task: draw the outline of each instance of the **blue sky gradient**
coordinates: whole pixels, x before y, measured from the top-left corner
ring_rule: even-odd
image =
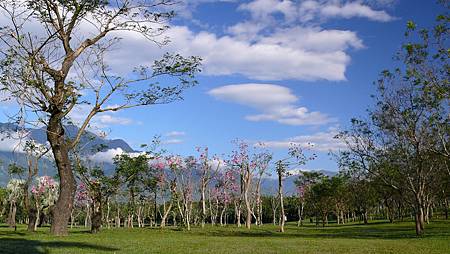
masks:
[[[127,110],[112,114],[118,121],[106,121],[100,128],[107,130],[110,138],[120,138],[125,140],[133,147],[138,149],[140,144],[149,143],[154,135],[161,135],[165,148],[173,153],[184,155],[196,154],[195,146],[208,146],[211,153],[222,154],[229,154],[233,148],[231,141],[237,138],[246,140],[252,144],[261,141],[283,142],[297,136],[309,136],[316,137],[321,133],[333,133],[348,126],[352,117],[364,116],[367,108],[373,103],[370,97],[375,91],[374,82],[381,70],[395,66],[392,58],[404,40],[406,21],[413,20],[422,27],[430,27],[441,7],[433,1],[408,0],[338,1],[309,1],[322,4],[342,7],[350,3],[357,4],[362,8],[346,14],[335,13],[325,16],[316,13],[312,20],[304,21],[301,16],[288,21],[283,12],[271,13],[255,18],[256,14],[242,5],[265,1],[198,1],[184,1],[183,6],[178,9],[179,14],[171,25],[178,27],[184,27],[194,34],[205,33],[221,38],[225,36],[253,45],[257,39],[247,38],[236,39],[238,35],[230,33],[230,27],[243,22],[252,22],[254,26],[268,21],[267,26],[259,32],[259,36],[276,38],[275,30],[284,28],[300,27],[304,29],[335,30],[353,32],[362,46],[348,45],[339,49],[349,57],[349,62],[345,64],[345,79],[339,80],[317,77],[311,79],[286,75],[276,80],[269,78],[256,78],[243,72],[239,73],[239,62],[234,69],[236,73],[226,74],[213,72],[208,64],[211,60],[206,57],[206,71],[198,77],[199,85],[186,91],[184,95],[184,100],[165,105],[158,105]],[[252,105],[236,101],[229,93],[225,99],[223,95],[215,96],[211,91],[227,85],[241,85],[243,84],[270,84],[287,88],[298,100],[288,105],[295,108],[306,107],[309,112],[316,111],[328,116],[332,121],[322,124],[288,125],[275,120],[255,121],[246,120],[246,116],[265,113],[264,104]],[[320,149],[316,160],[307,164],[304,168],[337,171],[337,165],[324,149]],[[269,146],[278,159],[287,153],[287,147]],[[5,115],[14,111],[13,107],[7,104],[2,106],[1,121],[6,121]],[[293,6],[299,6],[306,1],[290,1],[266,0],[269,4],[288,2]],[[321,38],[325,50],[329,50],[333,41],[327,42],[327,38]],[[182,47],[169,45],[167,50],[186,52]],[[340,145],[327,144],[333,151],[337,151]],[[366,13],[367,8],[378,13],[376,17]],[[229,51],[234,54],[239,55],[244,53]],[[254,94],[248,93],[249,101]],[[302,36],[293,33],[291,37]],[[192,49],[186,53],[198,52]],[[164,46],[160,51],[165,52]]]

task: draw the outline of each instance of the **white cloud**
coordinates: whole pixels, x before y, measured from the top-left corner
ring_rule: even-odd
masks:
[[[230,35],[221,36],[208,31],[195,32],[186,26],[174,26],[156,40],[161,40],[166,36],[171,39],[171,43],[167,46],[160,48],[138,34],[124,31],[111,33],[107,38],[118,37],[122,38],[119,45],[106,55],[106,61],[115,74],[127,75],[135,66],[144,65],[152,66],[154,60],[159,58],[166,51],[180,53],[184,55],[195,55],[203,58],[203,73],[207,75],[231,75],[236,74],[258,80],[283,80],[287,79],[304,80],[327,80],[336,81],[345,80],[345,71],[350,62],[350,57],[347,51],[352,48],[359,49],[363,47],[363,43],[353,31],[322,28],[316,24],[303,23],[305,18],[311,16],[311,19],[336,17],[341,18],[363,17],[378,21],[387,21],[392,18],[384,11],[375,10],[364,2],[332,1],[303,1],[299,3],[287,0],[256,0],[251,2],[239,5],[238,10],[250,12],[251,18],[226,28]],[[217,2],[236,2],[231,0],[196,0],[192,1],[182,0],[179,7],[170,5],[170,8],[178,8],[181,12],[202,3]],[[82,23],[77,31],[79,38],[84,38],[96,31],[86,23]],[[30,30],[38,33],[43,30],[39,25],[31,24]],[[123,120],[111,120],[111,117],[104,117],[105,121],[123,125]],[[282,19],[278,18],[278,14],[282,14]]]
[[[319,132],[309,135],[301,135],[289,138],[284,140],[262,141],[266,147],[277,148],[289,148],[293,144],[298,145],[303,148],[314,150],[312,151],[325,152],[343,150],[347,149],[346,144],[340,140],[333,138],[340,132],[335,128],[331,128],[324,132]]]
[[[226,36],[220,37],[213,33],[204,31],[196,33],[185,26],[174,26],[165,33],[172,42],[162,50],[138,35],[129,33],[114,34],[123,38],[120,47],[108,54],[107,60],[113,70],[123,74],[128,73],[134,65],[150,65],[165,51],[180,53],[187,56],[192,55],[200,56],[203,60],[203,73],[207,75],[230,75],[237,74],[257,80],[282,80],[286,79],[307,80],[345,80],[345,70],[350,61],[350,56],[344,51],[349,48],[360,48],[362,43],[355,33],[350,31],[330,32],[319,28],[311,29],[304,29],[309,32],[297,34],[296,41],[310,41],[309,46],[307,43],[297,44],[288,42],[293,38],[285,36],[279,38],[273,37],[284,34],[281,29],[274,35],[259,37],[257,41],[242,40],[240,35]],[[321,45],[321,49],[313,49],[313,45]],[[314,38],[314,33],[320,34]],[[321,38],[321,44],[317,43]]]
[[[28,139],[29,141],[29,137],[28,133],[24,132],[4,132],[0,133],[0,151],[7,152],[11,152],[24,153],[25,144]]]
[[[214,158],[208,161],[208,164],[214,172],[216,170],[220,171],[224,171],[226,169],[227,165],[226,161],[220,158]]]
[[[327,17],[339,17],[348,19],[355,17],[367,18],[371,20],[376,21],[385,22],[392,21],[394,18],[384,11],[379,11],[375,10],[368,6],[358,2],[348,2],[342,5],[336,4],[326,4],[319,7],[319,11],[320,15]]]
[[[182,139],[174,138],[172,139],[163,140],[162,143],[165,144],[169,145],[174,144],[180,144],[184,142]]]
[[[137,152],[133,153],[127,153],[123,150],[120,148],[115,148],[113,149],[109,149],[105,151],[98,152],[93,155],[89,157],[90,160],[97,163],[104,163],[102,162],[109,163],[113,164],[113,159],[118,155],[127,154],[131,156],[132,157],[136,157],[146,153],[141,153]]]
[[[171,131],[165,134],[166,137],[172,137],[185,136],[186,134],[185,132],[181,131]]]
[[[272,19],[274,19],[273,14],[282,14],[286,22],[296,22],[294,21],[306,22],[314,20],[322,20],[332,18],[343,18],[348,19],[357,17],[362,18],[366,18],[373,21],[384,22],[392,21],[394,18],[385,11],[383,10],[375,10],[371,5],[384,6],[392,5],[392,1],[387,0],[377,1],[374,3],[358,1],[322,0],[312,0],[300,1],[299,3],[288,0],[255,0],[251,2],[242,4],[239,6],[239,10],[244,10],[249,12],[254,20],[259,20],[266,23]]]
[[[298,97],[294,95],[289,88],[277,85],[269,84],[238,84],[236,85],[229,85],[216,88],[209,91],[208,94],[218,99],[252,107],[262,112],[261,114],[249,115],[244,118],[250,121],[275,121],[283,124],[292,125],[318,125],[330,123],[337,120],[317,111],[311,112],[305,107],[299,107],[294,104],[298,101]]]
[[[319,169],[303,168],[297,168],[289,170],[286,172],[290,175],[299,175],[306,171],[306,172],[323,171],[324,171],[323,169]]]
[[[102,129],[110,126],[111,125],[130,125],[136,123],[132,119],[128,118],[122,117],[117,116],[116,113],[100,113],[93,117],[90,123],[93,127]],[[89,105],[84,104],[77,106],[70,112],[68,116],[74,124],[78,125],[82,124],[86,117],[89,113],[92,108],[93,107]]]

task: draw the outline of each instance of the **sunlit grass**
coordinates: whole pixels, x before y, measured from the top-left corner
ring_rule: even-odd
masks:
[[[250,230],[243,228],[237,228],[232,225],[226,227],[214,226],[209,226],[204,229],[194,227],[190,232],[177,228],[168,228],[163,230],[154,228],[114,229],[103,229],[101,233],[93,235],[83,228],[72,229],[69,237],[54,237],[48,234],[49,228],[41,228],[37,233],[27,233],[24,226],[20,226],[17,230],[4,226],[0,228],[0,253],[365,253],[450,253],[450,221],[435,221],[426,227],[426,235],[418,239],[415,235],[413,222],[404,222],[392,224],[378,222],[367,225],[354,224],[348,225],[330,225],[323,228],[308,224],[300,229],[293,224],[288,224],[285,233],[277,233],[277,227],[271,225],[255,226]]]

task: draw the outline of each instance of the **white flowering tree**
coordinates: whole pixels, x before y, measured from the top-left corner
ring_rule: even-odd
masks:
[[[16,219],[17,205],[23,195],[23,187],[25,183],[25,181],[21,179],[18,179],[14,178],[9,181],[7,185],[8,197],[10,208],[7,222],[11,228],[16,226]]]

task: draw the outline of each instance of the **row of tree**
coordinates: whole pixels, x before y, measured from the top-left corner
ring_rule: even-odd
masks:
[[[56,202],[49,211],[51,216],[51,232],[56,235],[66,235],[69,221],[73,217],[77,182],[83,182],[91,200],[93,231],[98,231],[105,199],[110,199],[117,190],[127,190],[129,207],[127,222],[132,226],[135,214],[140,219],[138,201],[143,193],[152,193],[155,200],[163,200],[162,225],[171,212],[177,210],[183,224],[189,227],[193,220],[194,190],[192,164],[200,165],[201,178],[200,191],[201,215],[200,224],[205,225],[207,205],[216,200],[221,212],[233,207],[237,225],[243,219],[249,229],[253,218],[260,223],[262,213],[260,180],[268,164],[266,156],[249,158],[246,147],[239,148],[227,164],[227,168],[216,182],[211,181],[214,173],[205,159],[196,160],[174,156],[164,159],[159,170],[140,170],[149,163],[162,158],[152,154],[135,158],[125,155],[116,159],[116,173],[108,175],[98,168],[80,159],[76,150],[92,119],[98,114],[130,108],[171,102],[180,99],[183,91],[197,83],[195,76],[200,70],[200,57],[185,58],[177,54],[166,54],[151,66],[137,68],[131,73],[121,76],[107,66],[106,55],[119,41],[118,34],[133,32],[160,46],[169,42],[163,35],[174,13],[169,8],[178,1],[166,0],[144,1],[96,1],[88,0],[66,1],[38,0],[26,1],[0,0],[0,13],[9,21],[0,30],[0,90],[17,103],[18,113],[15,117],[17,123],[45,126],[50,151],[58,171],[59,188]],[[396,58],[402,62],[402,66],[392,71],[384,71],[378,82],[377,102],[367,120],[354,120],[352,128],[338,136],[348,145],[348,149],[338,156],[341,169],[367,183],[380,181],[400,195],[414,211],[417,235],[422,235],[428,209],[448,195],[449,155],[449,115],[448,14],[438,17],[436,26],[431,30],[419,29],[410,21],[407,34],[409,40]],[[294,148],[288,157],[274,163],[279,180],[278,196],[282,231],[285,216],[282,183],[288,168],[294,165],[304,164],[309,159]],[[42,210],[29,201],[37,198],[30,194],[32,181],[38,175],[36,163],[30,163],[24,182],[11,183],[11,186],[24,186],[24,206],[29,222],[35,221]],[[70,121],[70,112],[81,107],[88,109],[78,131],[69,138],[63,126]],[[323,187],[311,187],[312,193],[324,193],[336,184],[333,180],[319,180]],[[14,212],[14,198],[12,194],[9,202]],[[449,1],[440,1],[447,11]],[[217,185],[216,189],[208,190],[210,184]],[[30,230],[36,226],[35,222],[28,225]],[[323,221],[328,217],[321,212]],[[323,195],[316,196],[320,201]],[[169,83],[162,86],[161,81]]]

